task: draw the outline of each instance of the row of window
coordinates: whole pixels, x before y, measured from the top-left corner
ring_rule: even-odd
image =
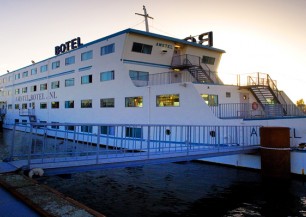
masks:
[[[106,71],[100,73],[100,80],[101,82],[105,81],[114,80],[115,78],[115,72],[113,71]],[[85,76],[81,76],[81,84],[88,84],[93,82],[92,75],[83,75]],[[69,79],[65,79],[64,84],[65,87],[75,86],[75,78],[67,78]],[[16,88],[15,91],[15,95],[17,95],[21,93],[24,94],[28,92],[28,87],[24,87],[22,88]],[[61,84],[60,85],[60,81],[52,81],[51,84],[51,89],[55,89],[60,88]],[[39,90],[42,91],[44,91],[48,89],[48,84],[46,83],[44,83],[39,85]],[[37,87],[38,85],[34,85],[30,87],[30,91],[32,92],[36,92],[38,89]],[[7,94],[4,90],[3,93],[3,95],[11,95],[11,93],[9,90]]]
[[[29,75],[29,71],[25,71],[21,73],[16,73],[14,79],[17,80],[19,79],[28,77],[30,75],[34,75],[37,74],[38,70],[37,68],[33,68],[30,70],[30,74]],[[100,48],[100,54],[101,56],[116,52],[115,51],[115,44],[113,43],[114,44],[107,45]],[[89,60],[93,58],[93,50],[89,50],[91,51],[88,51],[81,53],[81,61],[84,61]],[[65,58],[65,66],[71,65],[75,63],[75,56],[72,56]],[[52,70],[59,68],[60,68],[61,64],[60,60],[59,60],[52,62],[51,65]],[[41,66],[40,67],[39,69],[41,73],[48,71],[48,64],[46,64]],[[7,82],[7,78],[6,77],[2,80],[1,78],[0,83],[5,83]],[[12,79],[12,77],[10,75],[8,79],[10,82]]]
[[[179,94],[168,94],[164,95],[156,95],[156,107],[177,107],[180,105],[180,101]],[[125,107],[143,107],[143,96],[137,96],[135,97],[125,97]],[[218,95],[206,94],[201,94],[201,96],[204,100],[209,106],[218,106]],[[115,98],[104,98],[100,100],[100,108],[115,108]],[[92,99],[85,99],[81,101],[80,108],[92,108]],[[64,108],[75,108],[75,104],[74,100],[66,100],[64,103]],[[51,104],[51,108],[54,109],[60,108],[60,101],[52,101]],[[47,102],[40,102],[40,109],[47,109]],[[21,109],[28,109],[28,103],[21,104]],[[29,104],[32,109],[35,109],[35,103],[33,102]],[[20,104],[15,104],[15,109],[20,109]],[[12,109],[12,104],[8,104],[8,109]]]
[[[178,107],[180,104],[179,94],[169,94],[165,95],[157,95],[156,98],[156,106],[159,107]],[[135,97],[126,97],[125,100],[125,107],[143,107],[143,97],[141,96],[137,96]],[[115,106],[115,99],[113,98],[102,98],[104,99],[100,99],[100,107],[103,108],[114,108]],[[83,99],[85,100],[81,100],[80,108],[92,108],[92,99]],[[64,108],[74,108],[75,104],[74,100],[68,100],[64,102]],[[59,101],[55,101],[51,102],[51,109],[60,108],[60,102]],[[28,109],[28,105],[27,103],[23,103],[20,108],[20,104],[15,104],[15,109]],[[47,109],[47,102],[41,102],[40,105],[40,109]],[[35,109],[35,103],[30,103],[29,106],[33,109]],[[8,104],[8,109],[12,109],[13,108],[12,104]]]

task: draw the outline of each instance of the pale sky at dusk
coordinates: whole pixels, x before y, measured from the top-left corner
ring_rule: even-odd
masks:
[[[0,27],[1,31],[0,38],[1,47],[0,54],[0,74],[4,74],[7,70],[12,71],[31,64],[31,60],[41,61],[54,55],[54,47],[75,37],[81,37],[83,44],[128,28],[146,30],[143,21],[143,17],[134,14],[143,12],[142,6],[145,5],[150,16],[154,17],[154,21],[149,19],[150,31],[156,33],[178,38],[184,38],[191,35],[198,35],[204,32],[214,31],[214,47],[222,49],[226,51],[222,58],[219,70],[220,77],[226,79],[228,75],[258,72],[268,73],[273,79],[277,80],[278,88],[285,91],[294,102],[302,97],[306,102],[306,0],[190,0],[186,1],[174,0],[115,0],[111,1],[97,0],[0,0]]]

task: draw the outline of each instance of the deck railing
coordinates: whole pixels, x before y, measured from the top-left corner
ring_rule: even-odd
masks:
[[[222,151],[235,147],[242,149],[246,147],[259,145],[259,126],[198,126],[176,125],[133,125],[91,124],[78,124],[39,123],[24,125],[15,124],[13,129],[14,133],[11,149],[11,159],[16,160],[23,160],[27,161],[28,166],[35,163],[66,161],[78,161],[96,158],[97,161],[102,158],[130,157],[142,155],[148,157],[152,155],[162,155],[174,153],[185,153],[187,157],[189,153],[200,151],[211,151],[215,152]]]
[[[214,106],[210,106],[210,108],[213,112],[218,118],[229,119],[251,119],[268,118],[291,117],[299,117],[306,116],[306,114],[301,111],[296,105],[292,104],[287,104],[283,105],[277,104],[263,104],[261,107],[258,103],[256,107],[252,106],[252,103],[229,103],[225,104],[221,104]]]

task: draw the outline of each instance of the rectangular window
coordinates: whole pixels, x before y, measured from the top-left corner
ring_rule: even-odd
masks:
[[[113,126],[101,126],[100,131],[101,129],[101,134],[107,135],[111,135],[114,136],[115,134],[115,127]]]
[[[208,94],[201,94],[201,96],[204,100],[208,106],[217,106],[218,104],[218,95]]]
[[[151,54],[152,50],[153,45],[152,47],[152,45],[148,45],[140,43],[134,42],[133,44],[132,51],[135,52],[147,54]]]
[[[21,79],[20,78],[20,73],[16,74],[15,75],[15,80]]]
[[[41,104],[40,102],[40,109],[47,109],[47,103],[46,102],[42,102]]]
[[[60,87],[60,81],[55,81],[51,82],[51,89],[56,89]]]
[[[68,65],[70,65],[75,63],[75,56],[73,56],[65,58],[65,63],[66,67]]]
[[[149,72],[138,71],[130,70],[129,73],[130,78],[133,80],[148,81],[149,79]]]
[[[81,100],[81,108],[92,108],[92,100],[91,99],[87,99],[85,100]]]
[[[27,120],[22,120],[22,125],[26,125],[27,124]]]
[[[28,77],[28,71],[26,71],[22,73],[22,77],[25,78],[23,77]]]
[[[131,127],[126,127],[126,131],[125,133],[126,135],[124,136],[129,137],[138,138],[142,138],[142,130],[141,128]]]
[[[54,61],[56,62],[52,62],[52,69],[55,69],[60,67],[60,61]]]
[[[40,72],[42,73],[47,71],[48,69],[48,65],[44,65],[40,67]]]
[[[179,94],[167,94],[165,95],[157,95],[156,98],[156,106],[159,107],[176,107],[180,105],[180,103]]]
[[[87,76],[82,76],[81,79],[81,84],[87,84],[92,83],[92,75],[85,75]]]
[[[47,83],[43,83],[45,84],[40,84],[40,89],[41,91],[46,90],[47,90]]]
[[[51,102],[51,108],[54,109],[58,109],[59,107],[59,102],[57,101],[53,102]]]
[[[27,87],[23,87],[22,89],[22,93],[27,93]]]
[[[86,52],[85,52],[81,54],[81,61],[85,61],[91,59],[92,59],[93,55],[93,51],[91,50]]]
[[[37,91],[37,87],[38,86],[34,85],[32,86],[31,87],[31,92],[36,92]]]
[[[74,100],[68,100],[70,101],[65,101],[65,108],[74,108]]]
[[[226,98],[231,98],[231,92],[226,92]]]
[[[15,123],[19,123],[19,119],[15,119]]]
[[[137,96],[139,97],[126,97],[125,100],[125,107],[143,107],[143,97],[141,96]]]
[[[8,104],[8,109],[12,109],[12,104]]]
[[[22,109],[27,109],[27,103],[23,103],[22,105]]]
[[[100,75],[100,81],[103,81],[114,80],[115,74],[114,76],[114,71],[107,71],[105,72],[101,72]]]
[[[15,89],[15,95],[21,94],[20,93],[20,89]]]
[[[15,109],[19,109],[19,107],[20,109],[19,104],[15,104]]]
[[[106,98],[104,99],[100,99],[100,107],[103,108],[107,108],[114,107],[114,102],[115,104],[114,98]]]
[[[202,58],[202,63],[213,65],[214,65],[215,59],[214,57],[204,56]]]
[[[74,78],[68,78],[70,79],[66,79],[65,82],[65,87],[74,86]]]
[[[114,43],[112,44],[101,47],[101,56],[104,55],[111,54],[109,53],[114,53],[115,51],[115,44]]]
[[[74,131],[75,129],[75,127],[73,126],[66,126],[65,129],[69,131]]]
[[[92,133],[92,131],[93,127],[91,126],[81,126],[81,132]]]
[[[51,128],[54,129],[59,129],[59,122],[52,122],[50,123],[55,125],[51,125]]]
[[[31,75],[33,75],[37,74],[37,68],[33,68],[32,70],[31,68]]]

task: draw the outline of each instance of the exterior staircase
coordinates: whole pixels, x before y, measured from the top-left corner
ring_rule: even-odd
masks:
[[[204,83],[214,83],[214,81],[210,78],[209,73],[208,71],[208,73],[200,66],[193,66],[189,68],[188,69],[188,70],[192,76],[196,79],[197,82]]]
[[[277,117],[290,115],[289,113],[288,115],[287,104],[288,102],[283,98],[282,94],[283,92],[278,90],[276,84],[276,82],[272,80],[270,76],[267,74],[257,73],[256,75],[250,76],[250,74],[247,78],[247,84],[244,86],[240,86],[243,88],[247,88],[253,95],[262,108],[265,113],[266,117]]]

